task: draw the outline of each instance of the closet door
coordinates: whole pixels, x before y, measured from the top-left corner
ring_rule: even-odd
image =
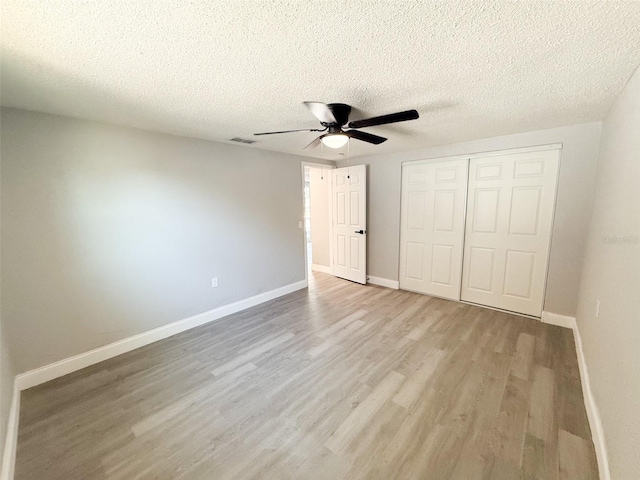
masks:
[[[539,317],[542,311],[553,217],[559,161],[559,150],[544,151],[471,159],[470,164],[462,287],[461,298],[466,301]]]
[[[400,288],[421,293],[459,300],[462,263],[465,206],[468,160],[459,160],[403,166],[402,174],[401,229],[400,269]]]

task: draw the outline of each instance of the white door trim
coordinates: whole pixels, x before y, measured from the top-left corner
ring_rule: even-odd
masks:
[[[336,166],[322,163],[303,161],[301,163],[302,187],[302,211],[303,231],[304,253],[305,268],[304,266],[305,281],[308,286],[308,270],[312,266],[308,264],[307,239],[306,230],[304,227],[304,197],[305,175],[305,167],[330,170],[336,168]],[[333,275],[333,245],[332,241],[333,237],[333,225],[330,221],[329,230],[330,237],[329,248],[330,264],[328,268],[330,270],[326,273]],[[332,212],[332,186],[330,181],[329,194],[329,208]]]
[[[416,165],[443,161],[490,157],[504,155],[508,155],[518,153],[526,153],[558,149],[561,150],[563,147],[563,143],[555,143],[549,144],[500,150],[471,153],[466,154],[441,157],[431,157],[424,159],[408,161],[402,162],[402,166],[409,165]]]
[[[14,476],[15,463],[17,450],[18,431],[19,423],[20,399],[20,390],[17,380],[14,378],[10,409],[9,411],[6,432],[4,447],[2,454],[2,468],[0,472],[0,480],[13,480]]]
[[[463,160],[480,159],[490,157],[495,157],[507,155],[558,150],[558,161],[555,186],[556,195],[554,196],[552,213],[551,214],[551,228],[549,241],[547,247],[547,264],[545,270],[542,288],[542,310],[544,310],[548,283],[548,278],[549,272],[548,263],[550,256],[551,244],[553,241],[553,230],[555,223],[557,200],[557,195],[562,159],[563,143],[553,143],[548,144],[506,149],[486,152],[472,153],[461,155],[456,155],[401,162],[401,167],[438,163],[444,161]],[[401,259],[401,233],[402,225],[400,223],[398,233],[399,247],[398,268],[400,271]],[[525,316],[531,318],[538,318],[540,317],[519,313],[519,315]],[[467,187],[466,199],[468,202],[468,196],[469,192]],[[465,212],[465,225],[467,220],[466,210]],[[463,246],[467,239],[465,234]],[[400,278],[400,272],[398,272],[398,278]],[[475,303],[462,301],[464,303]],[[500,310],[498,307],[493,309]],[[490,308],[484,305],[480,305]]]
[[[543,309],[548,270],[550,245],[556,202],[557,182],[561,149],[546,148],[542,151],[483,157],[472,157],[470,161],[466,230],[461,299],[471,302],[540,317]]]
[[[549,265],[551,257],[551,246],[553,242],[558,199],[558,195],[560,183],[560,178],[562,163],[562,148],[558,148],[558,162],[556,174],[555,195],[553,205],[553,210],[551,216],[551,229],[547,249],[547,267],[544,279],[543,294],[542,314],[544,314],[546,303],[546,295],[549,282]]]

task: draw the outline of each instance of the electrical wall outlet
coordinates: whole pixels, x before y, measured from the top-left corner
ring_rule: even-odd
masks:
[[[599,298],[596,302],[596,308],[595,317],[597,318],[599,317],[600,307],[600,302]]]
[[[214,288],[218,287],[218,279],[217,277],[213,277],[212,280],[211,284],[212,288]]]

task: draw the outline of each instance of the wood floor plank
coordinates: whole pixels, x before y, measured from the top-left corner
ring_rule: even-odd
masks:
[[[597,467],[584,405],[574,342],[571,331],[501,312],[401,291],[356,284],[317,272],[309,276],[310,287],[136,350],[21,393],[16,480],[54,480],[209,479],[231,480],[264,478],[319,480],[459,479],[463,480],[597,478]]]
[[[325,444],[325,446],[335,453],[339,453],[351,443],[367,424],[393,395],[397,390],[405,377],[394,371],[390,371],[380,383],[363,402],[359,404],[336,431],[331,436]]]
[[[360,320],[355,320],[342,329],[330,336],[325,338],[324,342],[310,349],[308,354],[314,357],[319,355],[359,330],[367,324]]]
[[[530,434],[526,434],[523,450],[522,467],[523,472],[535,480],[548,479],[553,480],[558,479],[559,471],[557,445],[557,437],[548,443]]]
[[[553,370],[536,365],[533,368],[533,374],[527,432],[539,439],[549,442],[553,440],[557,431],[557,427],[555,405],[555,380]]]
[[[592,462],[592,457],[590,453],[590,442],[580,437],[561,429],[558,436],[559,468],[559,476],[560,480],[591,480],[597,478],[597,473]]]
[[[360,319],[365,316],[369,312],[361,309],[347,316],[329,327],[324,329],[317,333],[317,336],[321,338],[326,338],[334,334],[338,331],[344,328],[353,322]]]
[[[168,420],[175,417],[190,407],[205,399],[209,396],[209,392],[206,387],[195,392],[185,395],[172,404],[166,407],[146,418],[134,424],[131,429],[133,433],[136,437],[140,437],[151,430],[160,426]]]
[[[402,386],[393,398],[394,403],[406,408],[410,408],[427,385],[429,380],[441,361],[445,357],[446,352],[439,350],[434,350],[424,359],[421,365],[407,380]]]
[[[228,362],[213,370],[212,373],[216,377],[233,370],[247,362],[277,346],[289,340],[296,335],[290,332],[286,332],[279,335],[269,342],[263,343],[249,350],[243,354],[236,357]]]
[[[472,442],[464,446],[459,459],[451,476],[451,480],[481,480],[487,476],[489,465],[486,458],[482,454],[479,449],[477,449],[474,443]]]
[[[521,333],[518,338],[516,348],[513,365],[512,366],[512,374],[517,377],[526,380],[530,380],[530,374],[533,363],[533,359],[535,346],[535,337],[529,334]]]
[[[519,467],[521,463],[527,422],[530,393],[530,383],[518,377],[511,375],[508,380],[503,397],[500,411],[496,420],[495,433],[496,457],[505,463]]]

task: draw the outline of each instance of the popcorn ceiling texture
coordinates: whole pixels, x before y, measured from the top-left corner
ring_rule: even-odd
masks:
[[[379,147],[352,141],[351,156],[394,152],[602,119],[640,61],[640,2],[477,2],[371,1],[180,1],[2,0],[2,105],[122,124],[152,130],[226,142],[234,136],[250,137],[253,132],[320,126],[302,104],[304,100],[348,103],[356,107],[352,120],[416,107],[422,117],[417,121],[365,130],[390,138]],[[314,132],[262,137],[251,147],[321,157],[322,150],[301,150],[315,136]],[[326,158],[336,158],[336,152],[323,151]]]

